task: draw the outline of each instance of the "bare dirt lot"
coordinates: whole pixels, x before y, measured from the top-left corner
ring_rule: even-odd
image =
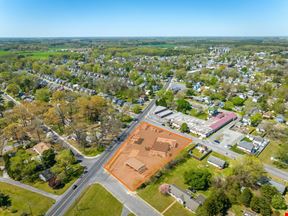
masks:
[[[191,143],[190,139],[180,136],[169,131],[144,122],[139,125],[130,135],[111,159],[105,164],[105,169],[111,173],[115,177],[130,190],[134,191],[167,163],[177,156],[181,150]]]

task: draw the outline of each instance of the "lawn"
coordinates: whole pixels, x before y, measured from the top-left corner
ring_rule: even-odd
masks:
[[[204,113],[199,113],[197,109],[192,109],[189,113],[190,115],[203,120],[207,120],[208,116],[208,115],[207,111],[203,112]]]
[[[246,153],[242,150],[238,148],[237,149],[237,144],[233,145],[230,149],[230,150],[239,154],[245,155]]]
[[[205,168],[209,170],[213,175],[227,175],[231,173],[231,168],[227,168],[223,170],[221,170],[207,163],[207,157],[201,161],[199,161],[193,158],[189,158],[185,163],[179,165],[168,173],[157,183],[148,185],[146,188],[138,190],[138,195],[154,207],[160,212],[166,209],[175,199],[170,196],[165,196],[161,194],[158,190],[159,186],[163,183],[175,184],[182,189],[187,189],[188,186],[186,184],[183,176],[185,172],[190,170],[194,168]],[[190,212],[180,205],[173,205],[164,215],[192,215]],[[228,159],[221,155],[221,158],[228,162],[233,167],[233,161],[229,161]],[[209,191],[201,191],[200,193],[206,196],[211,192]],[[217,156],[215,157],[220,157],[219,155],[213,152],[212,155]]]
[[[191,212],[183,208],[183,207],[180,203],[176,202],[164,213],[164,216],[173,216],[177,215],[186,216],[191,216],[196,215]]]
[[[280,148],[279,143],[273,140],[271,140],[271,141],[266,147],[260,154],[258,157],[262,162],[276,167],[272,160],[271,161],[271,157],[275,157],[276,154]],[[282,169],[287,171],[288,169]],[[277,168],[279,168],[278,166]]]
[[[113,196],[105,189],[100,185],[99,184],[95,184],[91,186],[90,186],[73,205],[68,211],[65,215],[66,216],[74,216],[99,215],[120,216],[122,211],[123,205]]]
[[[0,209],[0,215],[7,216],[13,215],[17,216],[24,215],[24,213],[30,214],[33,215],[44,215],[47,210],[53,205],[54,201],[54,200],[51,199],[40,195],[35,193],[15,186],[5,183],[0,182],[0,191],[10,196],[11,201],[11,205],[8,209],[4,210]],[[11,213],[11,211],[15,212],[16,213]],[[31,211],[30,209],[32,209],[32,213]]]
[[[64,187],[59,189],[54,189],[49,186],[47,182],[40,181],[40,180],[34,183],[25,183],[28,184],[34,187],[39,189],[53,194],[60,195],[64,193],[77,179],[78,178],[75,178],[68,183],[66,183]]]
[[[98,150],[98,148],[94,147],[84,148],[80,146],[79,145],[76,141],[72,140],[69,140],[69,143],[79,150],[80,152],[86,156],[95,156],[103,152],[103,151]]]

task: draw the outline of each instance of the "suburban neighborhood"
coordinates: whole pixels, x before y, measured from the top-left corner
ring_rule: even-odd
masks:
[[[7,216],[191,216],[286,216],[288,211],[288,45],[286,22],[287,8],[280,0],[270,1],[219,1],[169,1],[143,2],[83,1],[59,2],[53,1],[1,1],[0,36],[0,215]],[[279,28],[279,33],[273,31]]]

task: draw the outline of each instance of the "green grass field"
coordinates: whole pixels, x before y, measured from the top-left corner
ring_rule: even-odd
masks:
[[[160,193],[158,189],[161,184],[164,183],[174,184],[183,189],[183,190],[189,188],[186,184],[183,176],[185,172],[190,170],[194,168],[200,168],[204,169],[205,168],[209,170],[213,175],[225,176],[231,174],[231,168],[233,165],[233,161],[228,160],[226,157],[213,152],[211,154],[215,156],[223,159],[229,163],[229,167],[223,170],[221,170],[207,163],[207,157],[201,161],[199,161],[193,158],[188,159],[185,163],[179,165],[174,169],[172,170],[158,183],[148,185],[146,188],[138,190],[138,195],[146,201],[160,212],[163,212],[175,199],[170,196],[165,196]],[[193,215],[192,213],[179,204],[175,205],[175,203],[171,208],[166,211],[164,215]],[[205,196],[209,196],[210,191],[208,190],[199,192]]]
[[[60,56],[65,54],[64,52],[60,52],[44,51],[35,51],[33,52],[19,52],[18,54],[24,55],[28,57],[28,56],[34,59],[48,59],[50,55],[51,56]]]
[[[78,200],[73,205],[68,211],[65,215],[66,216],[85,216],[89,215],[110,216],[120,216],[122,211],[123,205],[113,196],[105,189],[100,185],[98,184],[94,184],[88,188],[86,192],[84,192]]]
[[[12,54],[14,53],[8,51],[0,50],[0,57],[4,57]]]
[[[193,212],[187,211],[183,211],[183,207],[180,203],[176,202],[164,213],[164,216],[173,216],[177,215],[186,216],[191,216],[196,214],[191,213]],[[178,213],[181,212],[181,214]]]
[[[4,216],[8,216],[12,215],[17,216],[24,215],[25,212],[29,215],[44,215],[47,210],[53,205],[54,201],[54,200],[51,199],[21,188],[5,183],[0,182],[0,192],[1,192],[10,196],[11,202],[11,206],[7,209],[6,210],[0,209],[0,215]],[[16,213],[11,213],[14,212]]]

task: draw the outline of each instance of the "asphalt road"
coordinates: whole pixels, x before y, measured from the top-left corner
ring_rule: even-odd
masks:
[[[24,184],[18,181],[13,180],[8,178],[0,177],[0,182],[8,183],[9,184],[14,185],[21,188],[34,192],[52,199],[57,200],[59,199],[59,196],[57,195],[46,192],[39,189],[26,184]]]
[[[148,118],[146,118],[146,121],[158,126],[166,129],[170,131],[178,134],[191,139],[196,143],[200,143],[210,148],[214,151],[227,157],[235,160],[236,159],[241,157],[243,155],[241,155],[222,146],[208,139],[204,140],[198,138],[181,132],[162,125],[156,122],[152,119]],[[288,173],[279,169],[266,164],[264,164],[264,167],[265,171],[273,176],[277,177],[283,180],[288,181]]]
[[[156,99],[152,99],[147,106],[130,125],[128,128],[121,133],[118,137],[118,141],[111,144],[111,148],[106,150],[101,154],[93,165],[89,168],[88,172],[76,181],[74,185],[77,185],[77,188],[73,189],[73,186],[68,189],[54,205],[50,208],[46,214],[48,216],[57,216],[64,215],[65,213],[73,203],[89,185],[97,173],[108,160],[112,157],[119,147],[120,145],[125,139],[144,118],[148,113],[155,103]],[[171,78],[164,87],[166,90],[170,84]],[[147,204],[141,199],[143,206]],[[138,203],[141,205],[141,202]]]
[[[95,177],[95,181],[99,183],[104,187],[118,199],[125,207],[138,216],[160,216],[161,214],[155,209],[145,202],[135,193],[131,193],[116,179],[111,175],[107,173],[104,169],[100,169],[97,173]]]

